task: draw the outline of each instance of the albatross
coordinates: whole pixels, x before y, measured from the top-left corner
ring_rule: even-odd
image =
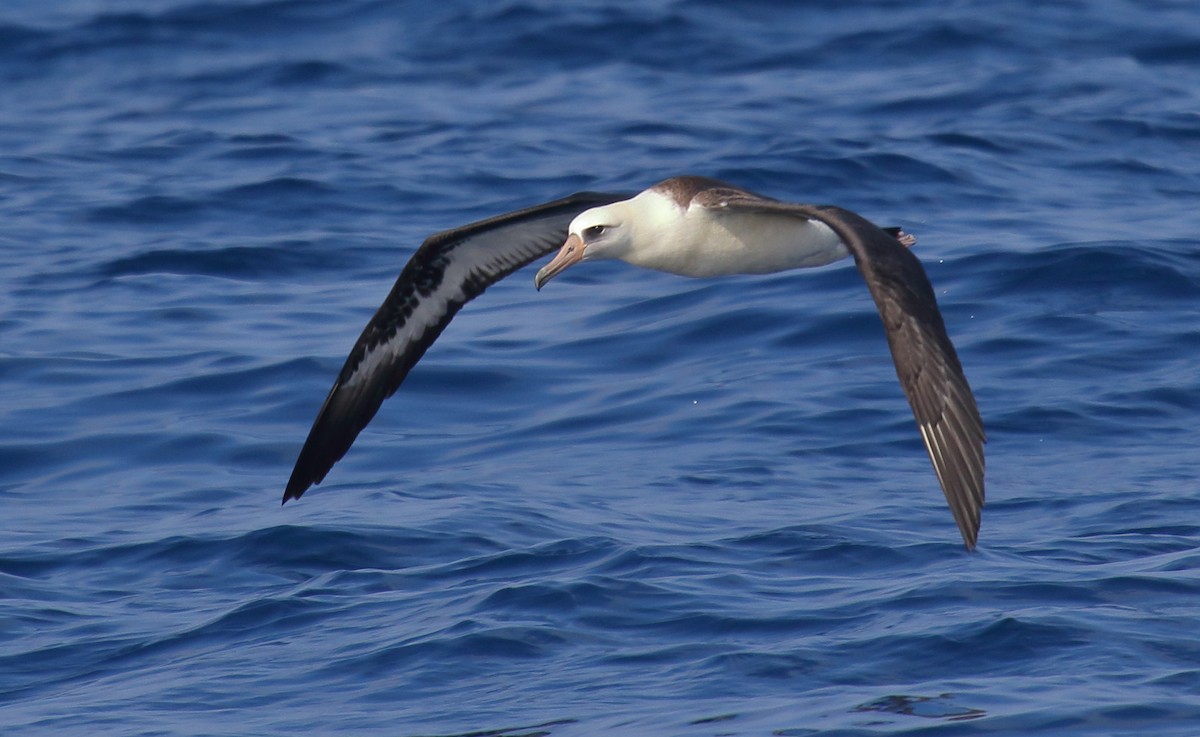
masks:
[[[976,545],[984,496],[984,429],[977,405],[943,321],[932,287],[919,260],[909,249],[915,239],[896,228],[882,229],[854,212],[836,206],[793,203],[766,197],[705,176],[681,176],[667,179],[632,197],[588,191],[434,234],[418,248],[352,348],[305,441],[283,495],[283,502],[301,497],[312,485],[320,483],[465,303],[499,280],[557,249],[557,254],[534,276],[537,289],[575,263],[616,258],[632,265],[692,277],[768,273],[819,266],[852,256],[879,311],[898,376],[941,487],[968,551]]]

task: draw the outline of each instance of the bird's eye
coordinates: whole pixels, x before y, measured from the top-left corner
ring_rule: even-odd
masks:
[[[608,226],[603,225],[595,225],[589,227],[584,230],[584,234],[589,240],[601,236]]]

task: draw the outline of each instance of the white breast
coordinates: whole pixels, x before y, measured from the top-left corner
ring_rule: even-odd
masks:
[[[649,196],[663,201],[638,203],[642,212],[634,238],[635,246],[624,260],[639,266],[694,277],[704,277],[732,274],[757,274],[824,265],[848,256],[848,252],[834,232],[825,224],[796,217],[766,213],[745,213],[710,210],[696,205],[684,210],[655,192],[646,191],[634,200]]]

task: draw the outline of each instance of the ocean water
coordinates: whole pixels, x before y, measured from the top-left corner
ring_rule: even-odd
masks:
[[[1200,724],[1200,6],[1187,0],[1012,2],[442,2],[437,5],[350,0],[6,0],[0,21],[0,735],[490,735],[1198,735]],[[691,280],[610,263],[578,266],[537,294],[527,268],[467,306],[322,486],[282,508],[278,501],[303,439],[351,344],[413,250],[429,233],[583,189],[633,191],[680,172],[714,176],[787,200],[836,203],[914,234],[988,428],[988,498],[978,550],[965,552],[897,384],[877,314],[852,264],[761,277]]]

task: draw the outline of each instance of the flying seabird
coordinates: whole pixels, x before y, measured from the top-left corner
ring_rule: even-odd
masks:
[[[585,192],[432,235],[416,251],[355,344],[315,420],[284,492],[283,502],[302,496],[313,484],[319,484],[462,306],[499,280],[559,247],[557,255],[534,276],[537,289],[575,262],[616,258],[637,266],[693,277],[766,273],[823,265],[852,255],[881,316],[896,369],[937,476],[968,550],[975,546],[984,498],[984,429],[975,400],[943,322],[933,290],[920,261],[908,250],[914,239],[898,229],[881,229],[853,212],[834,206],[791,203],[765,197],[707,177],[683,176],[668,179],[634,196]]]

